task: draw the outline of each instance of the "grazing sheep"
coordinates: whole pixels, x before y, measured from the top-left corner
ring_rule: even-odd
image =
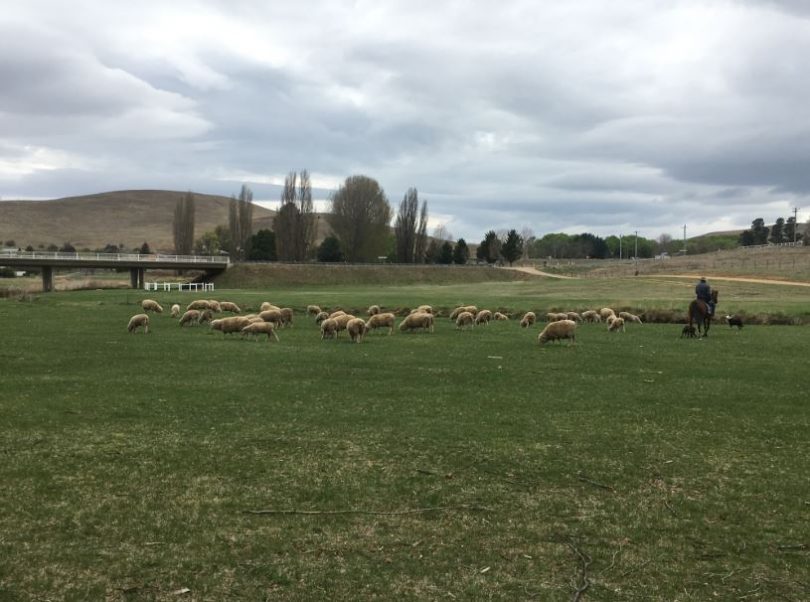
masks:
[[[280,310],[281,308],[268,302],[263,302],[260,307],[260,312],[271,310]]]
[[[312,316],[316,316],[323,312],[322,311],[320,307],[316,305],[308,305],[307,308],[307,314]]]
[[[729,326],[730,327],[738,326],[738,330],[741,330],[743,326],[743,321],[741,316],[735,315],[725,315],[725,319]]]
[[[222,309],[220,303],[216,300],[208,300],[209,307],[207,308],[209,309],[216,313],[221,313]]]
[[[619,332],[617,331],[625,332],[625,320],[620,317],[616,317],[608,322],[608,332]]]
[[[264,322],[264,320],[258,316],[253,315],[255,316],[245,316],[245,318],[249,320],[250,323],[255,323]],[[268,324],[272,324],[272,322],[267,322]]]
[[[334,319],[340,316],[341,315],[346,315],[346,312],[342,310],[337,310],[332,313],[329,316],[330,319]]]
[[[455,320],[459,314],[465,311],[471,313],[475,316],[478,312],[478,306],[470,305],[468,306],[460,306],[455,308],[451,313],[449,317],[451,320]]]
[[[373,316],[378,314],[382,311],[379,305],[372,305],[368,307],[367,311],[367,315],[369,316]]]
[[[181,327],[187,324],[194,325],[198,323],[201,313],[199,310],[187,310],[179,320],[179,326]]]
[[[534,312],[527,312],[521,320],[520,325],[522,328],[526,328],[532,325],[536,322],[536,316]]]
[[[392,313],[378,313],[370,317],[366,324],[368,330],[373,330],[384,327],[388,327],[388,335],[392,335],[395,323],[395,315]]]
[[[476,314],[475,319],[475,325],[479,325],[482,324],[487,325],[492,318],[492,312],[489,310],[481,310]]]
[[[171,317],[174,318],[178,318],[180,315],[181,308],[180,308],[179,304],[173,304],[171,308]]]
[[[266,334],[268,341],[273,337],[278,343],[279,339],[276,333],[274,323],[266,322],[260,320],[260,321],[250,323],[241,329],[243,336],[250,335],[256,337],[262,334]]]
[[[336,319],[328,318],[321,322],[320,329],[321,327],[321,339],[323,340],[329,338],[335,338],[337,334],[337,329],[338,325]]]
[[[695,326],[687,324],[683,326],[681,333],[681,338],[697,338],[697,330]]]
[[[583,320],[580,314],[576,312],[570,311],[572,312],[565,312],[568,318],[574,321],[578,322],[582,322]]]
[[[399,326],[399,329],[404,332],[419,329],[424,329],[434,333],[434,318],[432,314],[428,313],[414,313],[405,317]]]
[[[538,343],[542,345],[550,341],[560,341],[563,339],[570,339],[575,345],[575,332],[578,324],[572,320],[559,320],[548,324],[538,336]]]
[[[234,303],[226,301],[224,301],[219,304],[221,309],[221,311],[239,314],[241,311],[240,307]]]
[[[195,300],[190,303],[185,310],[202,310],[209,309],[209,302],[206,300]]]
[[[357,343],[360,343],[363,337],[368,330],[365,321],[359,318],[354,318],[347,323],[346,328],[351,340]]]
[[[348,323],[352,320],[356,318],[354,315],[346,314],[345,313],[338,316],[334,319],[337,324],[337,336],[339,336],[340,331],[346,330]]]
[[[569,319],[567,313],[550,312],[546,314],[547,322],[551,323],[552,322]]]
[[[628,312],[619,312],[618,316],[626,322],[633,322],[643,324],[643,323],[639,316],[632,314]]]
[[[290,308],[281,308],[279,311],[281,312],[285,327],[288,323],[292,327],[293,321],[293,317],[294,311]]]
[[[282,327],[284,322],[284,318],[280,310],[276,310],[266,310],[259,313],[259,317],[264,321],[268,322],[272,322],[278,327]]]
[[[599,310],[599,314],[602,319],[605,320],[610,316],[613,315],[615,316],[615,313],[613,309],[606,307]]]
[[[321,311],[316,315],[315,320],[316,324],[320,324],[325,320],[329,318],[329,314],[325,311]]]
[[[602,321],[600,314],[597,311],[589,310],[582,313],[581,316],[584,321],[590,322],[594,322],[598,323]]]
[[[148,315],[144,313],[145,314],[138,314],[131,317],[128,323],[127,330],[130,333],[134,333],[139,327],[143,327],[145,335],[149,333],[149,319]]]
[[[456,329],[462,329],[466,326],[474,327],[475,323],[475,317],[472,313],[468,312],[462,312],[457,315],[456,320]]]
[[[163,313],[163,308],[157,302],[151,299],[146,299],[141,302],[142,309],[146,312],[150,311],[158,313]]]
[[[214,330],[219,330],[224,334],[228,334],[241,331],[242,329],[250,324],[250,320],[242,316],[237,316],[233,317],[223,318],[214,320],[210,323],[210,327]]]
[[[417,308],[417,312],[418,311],[426,313],[434,314],[434,312],[432,306],[428,305],[421,305]]]
[[[213,318],[213,312],[209,309],[201,311],[197,320],[198,324],[202,324],[207,322],[211,322]]]
[[[510,320],[509,316],[500,312],[495,312],[493,315],[493,319],[497,321],[506,321]]]

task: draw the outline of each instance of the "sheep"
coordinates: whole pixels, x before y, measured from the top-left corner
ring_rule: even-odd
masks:
[[[487,325],[492,318],[492,312],[489,310],[482,310],[476,314],[475,319],[475,325],[478,325],[482,324]]]
[[[279,327],[283,326],[284,318],[280,310],[265,310],[260,313],[258,317],[260,317],[263,321],[267,322],[271,322],[275,323]]]
[[[197,320],[198,324],[201,324],[206,322],[210,322],[213,318],[213,312],[209,309],[201,311]]]
[[[173,304],[171,308],[171,317],[177,319],[180,315],[180,313],[181,309],[179,305],[180,304]]]
[[[128,323],[127,330],[130,333],[134,333],[139,327],[143,327],[145,335],[149,333],[149,318],[147,314],[143,313],[144,314],[137,314],[131,317]]]
[[[576,312],[570,311],[569,312],[565,312],[567,316],[568,319],[578,322],[582,322],[583,320],[580,314]]]
[[[596,311],[592,310],[589,310],[582,313],[581,316],[584,321],[590,322],[594,322],[598,323],[602,321],[600,314]]]
[[[643,323],[639,316],[623,311],[624,312],[619,312],[618,316],[626,322],[633,322],[643,324]]]
[[[330,319],[334,319],[340,316],[341,315],[346,315],[346,312],[342,310],[337,310],[328,315]]]
[[[288,324],[292,327],[293,321],[293,310],[290,308],[281,308],[280,310],[282,317],[284,321],[284,325]]]
[[[434,314],[434,312],[432,306],[428,305],[420,305],[417,309],[417,311],[427,313]]]
[[[187,310],[179,320],[179,326],[182,327],[186,324],[194,325],[198,323],[200,316],[201,312],[198,310]]]
[[[617,318],[617,316],[613,315],[608,315],[605,321],[608,326],[610,326],[614,320],[615,321]]]
[[[316,305],[308,305],[307,308],[307,314],[312,316],[316,316],[323,312],[322,311],[320,307]]]
[[[395,315],[392,313],[380,313],[371,316],[366,323],[367,329],[372,330],[383,327],[388,327],[388,335],[392,335],[395,323]]]
[[[264,321],[261,317],[257,316],[245,316],[245,318],[249,320],[250,323],[257,323],[264,322]],[[272,322],[267,322],[268,324],[272,324]]]
[[[360,343],[364,335],[368,330],[365,322],[360,318],[353,318],[347,322],[346,328],[351,340],[357,343]]]
[[[337,325],[337,329],[336,330],[338,338],[341,330],[346,330],[348,323],[356,318],[354,315],[346,314],[345,313],[338,316],[334,319]]]
[[[617,331],[625,332],[625,319],[620,317],[616,317],[608,323],[608,332],[619,332]]]
[[[210,323],[210,327],[214,330],[219,330],[224,334],[228,334],[241,331],[246,326],[250,325],[250,320],[242,316],[237,316],[233,317],[223,318],[214,320]]]
[[[456,329],[463,329],[464,326],[468,326],[473,327],[475,322],[475,317],[472,313],[468,312],[462,312],[457,315],[456,320]]]
[[[605,320],[611,315],[615,315],[615,313],[613,309],[606,307],[599,310],[599,314],[602,319]]]
[[[471,313],[475,316],[477,314],[478,310],[477,306],[472,305],[468,306],[461,306],[457,307],[451,312],[449,317],[451,320],[455,320],[459,314],[465,311]]]
[[[522,318],[520,324],[521,328],[527,328],[532,325],[536,322],[536,314],[533,312],[527,312]]]
[[[405,317],[398,327],[402,332],[414,330],[420,328],[427,330],[432,333],[434,330],[434,318],[432,314],[428,313],[414,313]]]
[[[560,341],[563,339],[569,339],[576,345],[575,335],[577,324],[574,320],[559,320],[548,324],[538,336],[538,343],[542,345],[550,341]]]
[[[192,310],[202,310],[209,309],[209,302],[206,300],[195,300],[190,303],[186,308],[187,311]]]
[[[220,303],[216,300],[208,300],[209,307],[207,308],[209,309],[216,313],[221,313],[222,309]]]
[[[161,305],[155,301],[151,299],[146,299],[141,302],[142,309],[146,312],[150,311],[158,313],[162,313],[163,309]]]
[[[743,322],[742,318],[738,315],[725,315],[725,319],[728,324],[730,328],[736,326],[738,327],[738,330],[741,330],[743,326]]]
[[[256,337],[262,334],[266,334],[268,341],[273,337],[278,343],[279,339],[275,331],[273,323],[261,321],[255,322],[251,322],[241,329],[242,336],[249,335]]]
[[[234,303],[225,301],[219,303],[221,311],[239,314],[241,313],[240,307]]]
[[[323,340],[329,338],[335,338],[337,333],[337,323],[336,319],[328,318],[321,322],[320,329],[321,327],[321,339]]]
[[[551,323],[552,322],[569,319],[567,313],[550,312],[546,314],[547,322]]]
[[[500,312],[495,312],[493,315],[493,319],[497,321],[506,321],[510,320],[509,316]]]
[[[263,302],[260,307],[260,312],[271,310],[280,310],[281,308],[268,302]]]
[[[316,324],[320,324],[325,320],[329,318],[329,314],[325,311],[321,311],[316,315],[315,320]]]
[[[378,314],[382,311],[379,305],[372,305],[368,307],[367,311],[367,315],[369,316],[373,316]]]

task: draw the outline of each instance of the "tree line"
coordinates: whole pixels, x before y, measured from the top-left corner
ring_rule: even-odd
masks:
[[[795,217],[791,216],[787,220],[780,216],[771,227],[766,226],[763,218],[757,218],[753,220],[750,228],[742,232],[739,237],[739,245],[743,246],[747,246],[771,244],[777,244],[802,241],[804,239],[805,245],[809,242],[797,229],[797,225]]]

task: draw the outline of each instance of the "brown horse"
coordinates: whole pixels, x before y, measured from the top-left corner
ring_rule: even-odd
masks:
[[[689,328],[696,324],[699,335],[707,337],[713,315],[709,313],[709,308],[706,302],[702,300],[697,299],[690,302],[688,309],[688,322]],[[715,310],[718,303],[718,291],[714,288],[711,293],[711,297]]]

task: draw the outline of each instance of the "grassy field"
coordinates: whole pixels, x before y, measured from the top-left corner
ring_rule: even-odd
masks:
[[[717,325],[708,340],[680,340],[677,325],[643,325],[613,336],[597,325],[581,325],[577,345],[536,345],[537,328],[522,331],[514,321],[460,333],[441,318],[434,334],[369,335],[361,345],[320,340],[315,324],[301,315],[277,345],[229,338],[204,328],[180,329],[167,315],[155,316],[150,335],[126,335],[125,326],[142,294],[125,290],[69,292],[30,297],[28,301],[1,300],[0,452],[0,600],[136,600],[407,599],[522,600],[800,600],[809,598],[810,491],[806,464],[810,449],[805,382],[807,326],[749,326],[739,333]],[[294,287],[257,291],[218,291],[216,297],[254,306],[266,300],[300,309],[308,303],[359,308],[375,302],[391,308],[428,303],[447,308],[461,302],[515,310],[613,306],[678,307],[690,296],[687,283],[663,280],[600,282],[542,281],[452,285]],[[739,310],[808,313],[806,291],[729,283],[722,298]],[[180,298],[175,294],[154,296],[165,305]]]

